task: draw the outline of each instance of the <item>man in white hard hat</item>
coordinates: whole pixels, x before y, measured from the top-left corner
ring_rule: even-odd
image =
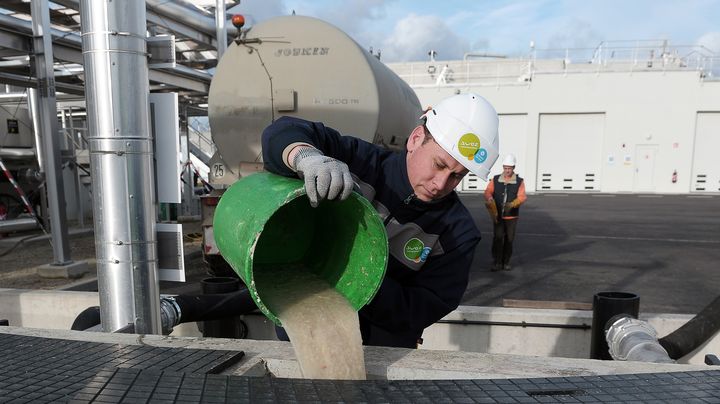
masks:
[[[263,155],[266,169],[279,175],[303,177],[307,195],[312,206],[348,198],[356,182],[364,197],[370,200],[384,221],[388,237],[390,254],[386,275],[374,299],[359,312],[363,344],[415,348],[421,340],[423,330],[456,308],[467,286],[469,270],[480,233],[467,209],[463,206],[454,189],[469,171],[485,179],[498,156],[497,115],[492,106],[483,98],[473,94],[464,94],[447,98],[421,116],[422,122],[411,132],[404,152],[393,152],[353,137],[344,136],[321,123],[283,116],[263,132]]]
[[[510,261],[513,250],[513,244],[517,222],[519,215],[519,206],[525,202],[527,198],[523,179],[514,172],[516,164],[516,157],[512,154],[508,154],[503,161],[503,174],[496,175],[488,185],[484,192],[486,204],[494,223],[494,234],[492,246],[492,254],[494,263],[491,271],[511,270]]]

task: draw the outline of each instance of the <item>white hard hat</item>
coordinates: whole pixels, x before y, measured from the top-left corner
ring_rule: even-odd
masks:
[[[454,158],[471,172],[483,179],[487,179],[491,168],[499,156],[498,119],[495,109],[483,98],[475,94],[468,93],[450,97],[443,100],[435,107],[427,111],[423,116],[426,120],[426,126],[437,143]]]
[[[516,166],[516,157],[512,154],[507,154],[502,163],[503,166]]]

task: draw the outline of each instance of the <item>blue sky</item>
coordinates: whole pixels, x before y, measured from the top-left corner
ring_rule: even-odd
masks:
[[[702,45],[720,54],[720,0],[556,0],[508,0],[504,1],[476,0],[472,1],[450,0],[435,1],[421,0],[242,0],[241,4],[231,11],[245,13],[250,21],[258,22],[276,16],[289,14],[294,10],[297,14],[321,18],[344,30],[365,48],[371,47],[382,50],[382,60],[388,62],[426,60],[428,51],[433,48],[438,52],[437,59],[462,59],[464,52],[478,52],[511,56],[526,55],[533,40],[537,49],[560,48],[594,48],[602,41],[666,39],[673,45]]]

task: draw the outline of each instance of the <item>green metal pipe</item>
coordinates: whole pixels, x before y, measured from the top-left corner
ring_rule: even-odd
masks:
[[[384,225],[371,204],[356,192],[344,201],[323,201],[317,209],[310,206],[302,181],[263,172],[242,178],[230,187],[219,201],[214,218],[214,237],[221,254],[245,283],[259,309],[277,325],[282,325],[277,316],[262,301],[262,291],[258,291],[254,274],[264,268],[285,268],[289,271],[307,270],[325,280],[347,299],[354,309],[358,310],[370,301],[378,290],[384,276],[388,258],[388,243]]]

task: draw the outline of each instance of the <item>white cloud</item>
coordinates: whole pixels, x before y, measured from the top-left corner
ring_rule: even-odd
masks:
[[[720,0],[658,1],[654,0],[516,0],[472,1],[446,0],[440,3],[423,0],[255,0],[243,0],[237,8],[248,15],[251,23],[290,13],[294,10],[299,14],[320,18],[340,28],[365,48],[381,49],[384,61],[428,60],[427,52],[432,48],[438,51],[438,59],[461,58],[466,51],[476,51],[513,56],[527,55],[530,41],[534,41],[537,49],[576,47],[593,48],[603,41],[624,40],[669,39],[672,45],[702,44],[719,52],[717,44],[717,17],[720,13]]]
[[[553,49],[576,48],[589,48],[597,46],[603,39],[600,35],[596,33],[588,22],[576,19],[567,22],[563,27],[551,34],[547,41],[547,47]]]
[[[703,35],[697,40],[697,44],[706,48],[720,57],[720,32],[710,32]]]
[[[432,15],[422,15],[411,14],[397,22],[391,35],[385,39],[382,46],[383,60],[389,62],[427,60],[429,50],[437,50],[437,59],[441,60],[456,59],[462,58],[464,53],[469,50],[469,45],[467,40],[458,36],[440,17]]]
[[[324,8],[317,10],[316,16],[321,19],[329,22],[341,29],[345,32],[352,36],[363,31],[369,21],[378,19],[382,19],[385,15],[385,7],[388,0],[350,0],[339,3],[333,7]]]
[[[476,7],[466,16],[464,26],[468,28],[461,33],[465,35],[481,35],[484,39],[480,39],[479,43],[486,43],[487,49],[490,53],[512,56],[526,55],[529,50],[530,41],[534,41],[538,47],[548,47],[547,42],[548,31],[555,32],[565,21],[559,20],[552,11],[559,5],[551,2],[535,0],[497,3],[476,3]]]
[[[544,2],[536,1],[526,2],[528,1],[521,1],[503,5],[495,9],[479,10],[482,11],[475,16],[475,21],[474,26],[479,29],[489,26],[496,25],[516,28],[523,28],[534,22],[539,18],[538,15],[544,8]]]

